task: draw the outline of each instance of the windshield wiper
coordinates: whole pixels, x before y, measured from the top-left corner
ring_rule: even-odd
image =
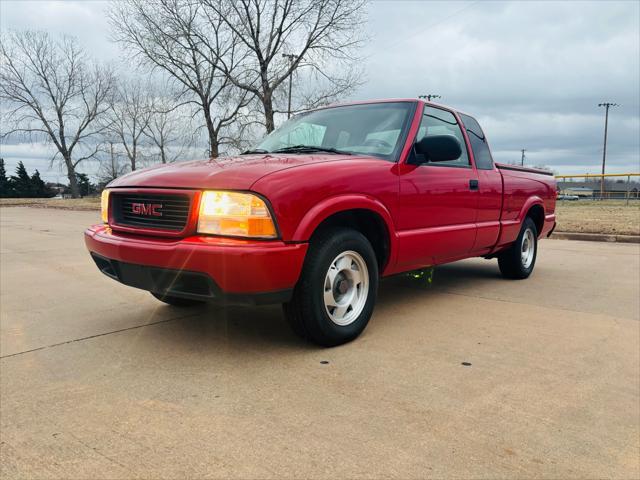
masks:
[[[331,153],[348,155],[352,155],[351,152],[339,150],[334,148],[326,147],[315,146],[301,145],[297,145],[293,146],[285,147],[272,151],[275,153],[295,153],[318,152],[324,152]]]
[[[263,149],[255,149],[251,150],[247,150],[243,152],[242,151],[242,155],[249,154],[258,154],[271,153],[267,150]]]

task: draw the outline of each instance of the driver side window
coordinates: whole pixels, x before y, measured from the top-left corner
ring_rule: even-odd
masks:
[[[470,163],[466,148],[464,137],[454,115],[447,111],[427,106],[424,109],[422,121],[416,138],[416,142],[421,140],[424,136],[443,135],[452,135],[456,137],[460,143],[462,152],[458,159],[434,163],[430,162],[424,163],[426,165],[438,165],[449,166],[470,167]],[[415,156],[421,156],[423,155],[414,151]]]
[[[365,137],[364,144],[366,146],[372,146],[376,147],[380,153],[389,154],[393,151],[401,131],[400,129],[394,129],[392,130],[379,131],[370,133]]]

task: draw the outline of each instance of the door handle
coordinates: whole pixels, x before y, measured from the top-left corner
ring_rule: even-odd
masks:
[[[469,186],[470,190],[475,190],[476,192],[479,188],[479,181],[476,179],[472,179],[470,180],[469,181]]]

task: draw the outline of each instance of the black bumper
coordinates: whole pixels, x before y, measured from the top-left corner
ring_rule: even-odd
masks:
[[[109,277],[123,284],[162,295],[216,303],[228,305],[263,305],[289,302],[292,295],[292,290],[287,290],[272,292],[244,294],[223,292],[211,277],[204,273],[167,269],[123,262],[106,258],[91,251],[92,257],[100,271]]]

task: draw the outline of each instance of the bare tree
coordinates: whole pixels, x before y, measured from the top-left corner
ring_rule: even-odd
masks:
[[[196,131],[191,127],[189,115],[183,111],[185,106],[176,106],[173,100],[165,96],[155,96],[152,112],[144,132],[149,141],[157,150],[160,162],[164,164],[173,162],[182,157],[195,143]]]
[[[131,171],[136,171],[137,163],[141,156],[142,142],[147,138],[143,135],[149,124],[153,111],[153,99],[149,93],[149,87],[138,80],[126,80],[119,83],[109,103],[108,114],[104,117],[105,127],[105,134],[116,141],[123,150],[129,160]]]
[[[302,62],[297,70],[293,72],[291,80],[293,85],[291,108],[285,108],[285,93],[282,87],[274,93],[275,104],[282,106],[274,109],[274,113],[293,114],[327,105],[353,92],[356,88],[364,83],[363,73],[357,65],[338,66],[334,70],[340,70],[337,74],[319,70],[312,62]]]
[[[100,165],[98,173],[98,179],[100,183],[105,185],[127,172],[128,169],[126,164],[122,161],[121,156],[117,151],[114,142],[107,142],[107,148],[106,155],[100,161]]]
[[[85,52],[73,37],[54,38],[44,32],[22,31],[3,34],[0,44],[0,97],[3,101],[3,124],[9,127],[1,133],[3,138],[13,134],[23,134],[52,142],[57,149],[52,161],[60,157],[65,165],[72,195],[77,198],[80,194],[76,174],[76,168],[80,162],[95,156],[98,151],[98,142],[91,142],[101,129],[97,121],[107,110],[107,100],[112,91],[113,75],[109,69],[101,67],[89,60]]]
[[[210,157],[218,157],[221,147],[227,140],[223,132],[229,125],[233,124],[242,108],[246,106],[249,96],[246,91],[235,88],[220,66],[221,59],[225,58],[225,69],[232,71],[237,61],[235,53],[237,39],[224,28],[226,22],[217,15],[206,14],[201,3],[188,0],[126,0],[114,3],[109,15],[114,33],[114,39],[131,52],[134,59],[139,59],[145,66],[163,71],[182,89],[176,100],[195,104],[201,112],[208,138]]]
[[[228,65],[224,57],[218,61],[233,84],[255,96],[262,104],[266,129],[269,133],[275,128],[274,117],[274,97],[278,89],[299,69],[304,67],[311,70],[327,82],[329,87],[306,99],[310,106],[325,103],[330,98],[347,92],[359,83],[355,68],[358,59],[355,55],[363,43],[362,28],[365,16],[365,0],[202,0],[209,11],[214,13],[215,18],[220,18],[235,35],[237,43],[242,46],[241,69],[234,65]]]

